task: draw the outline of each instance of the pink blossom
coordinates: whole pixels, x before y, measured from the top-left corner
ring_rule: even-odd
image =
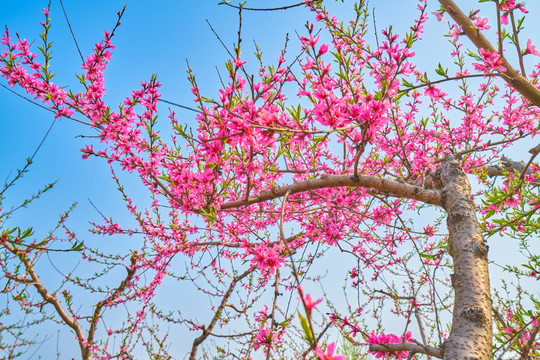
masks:
[[[511,11],[515,9],[518,9],[524,13],[528,13],[524,6],[524,3],[516,3],[515,0],[503,0],[499,5],[499,10]]]
[[[8,28],[6,26],[6,33],[2,35],[0,42],[1,45],[8,45],[10,43],[11,39],[10,37]]]
[[[311,312],[315,306],[322,302],[323,299],[319,299],[315,301],[313,301],[310,295],[311,294],[306,294],[304,298],[304,301],[306,309],[309,312]],[[301,301],[300,297],[299,300]]]
[[[503,0],[499,5],[499,9],[504,12],[503,13],[500,20],[502,24],[507,25],[508,23],[508,17],[509,13],[513,11],[515,9],[519,9],[520,11],[524,13],[528,13],[528,12],[525,8],[523,3],[518,3],[516,4],[514,0]]]
[[[423,229],[426,235],[429,237],[433,236],[435,232],[433,226],[429,225],[428,225],[423,228]]]
[[[236,57],[238,58],[234,58],[233,62],[234,62],[235,67],[239,68],[243,66],[243,65],[247,63],[246,61],[242,61],[240,57]]]
[[[268,306],[266,305],[264,305],[264,310],[258,311],[259,312],[255,313],[254,318],[256,322],[261,322],[265,321],[268,317],[267,310],[268,312]]]
[[[524,4],[525,3],[521,3],[517,4],[516,8],[518,8],[521,12],[526,14],[527,12],[528,14],[528,10],[525,9]]]
[[[433,101],[437,101],[446,95],[446,94],[437,87],[433,85],[430,85],[426,87],[424,91],[425,95],[432,99]]]
[[[507,69],[502,65],[503,61],[501,57],[497,52],[493,52],[480,48],[479,53],[481,56],[484,64],[476,63],[471,64],[476,68],[474,69],[482,71],[486,74],[492,71],[500,71],[504,72]]]
[[[442,12],[432,12],[432,13],[436,18],[439,22],[444,22],[444,12],[440,11]]]
[[[393,343],[410,342],[411,336],[411,331],[407,332],[405,335],[399,336],[392,334],[386,334],[382,333],[377,336],[373,330],[370,336],[366,341],[366,343],[371,344],[377,344],[382,343],[380,344]],[[408,351],[402,351],[392,354],[398,359],[405,359],[408,355]],[[369,351],[369,353],[374,354],[378,358],[385,357],[386,353],[375,351]]]
[[[505,201],[505,206],[512,208],[515,208],[521,204],[521,202],[519,198],[517,197],[508,197]]]
[[[508,13],[506,12],[504,12],[501,16],[500,20],[502,24],[507,25],[508,23]]]
[[[271,347],[273,343],[274,344],[278,344],[282,342],[281,341],[278,333],[273,332],[268,328],[261,328],[256,337],[256,341],[254,342],[253,347],[258,351],[259,347],[263,346],[267,349]]]
[[[281,266],[281,264],[284,260],[278,253],[274,248],[270,248],[265,244],[260,244],[255,246],[252,251],[253,257],[251,261],[253,267],[255,265],[261,270],[261,274],[266,275],[273,274],[275,270]]]
[[[85,145],[87,146],[83,149],[81,149],[81,152],[83,152],[82,158],[85,159],[87,159],[90,155],[94,154],[94,152],[93,145]]]
[[[516,4],[514,0],[503,0],[499,5],[499,9],[502,10],[511,10],[515,8],[516,6]]]
[[[310,34],[309,38],[305,37],[300,37],[300,41],[301,41],[303,45],[307,46],[314,47],[315,45],[318,41],[320,36],[318,34],[316,37],[312,37],[314,36]]]
[[[329,48],[327,44],[322,44],[319,49],[319,50],[318,54],[321,55],[327,52]]]
[[[524,50],[524,55],[526,54],[530,54],[538,56],[540,56],[540,53],[532,43],[531,39],[528,39],[527,42],[527,46],[525,52]]]
[[[479,30],[486,30],[490,29],[490,26],[488,24],[488,19],[486,18],[482,18],[478,17],[476,18],[475,27]]]
[[[462,31],[461,27],[455,24],[452,24],[449,34],[451,36],[452,42],[457,42],[457,41],[462,33]]]
[[[348,358],[344,355],[334,355],[335,345],[334,341],[328,345],[326,353],[325,353],[317,346],[315,350],[316,355],[318,356],[320,360],[345,360]]]

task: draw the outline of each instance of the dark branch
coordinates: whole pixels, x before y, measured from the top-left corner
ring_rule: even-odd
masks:
[[[160,97],[159,102],[163,102],[177,107],[192,111],[197,113],[201,113],[203,112],[199,110],[194,108],[183,105],[167,100],[161,98]]]
[[[78,52],[80,56],[82,62],[84,63],[84,58],[80,50],[80,48],[77,41],[73,31],[69,20],[63,4],[62,0],[60,0],[60,4],[64,15],[68,26],[72,37]]]
[[[20,97],[25,100],[37,106],[55,114],[57,113],[53,110],[48,108],[32,100],[16,92],[3,84],[0,84],[0,86],[9,91],[13,94]],[[86,122],[80,120],[69,116],[63,116],[63,117],[85,125],[90,126],[90,124]]]
[[[233,8],[238,9],[253,11],[276,11],[285,10],[296,7],[300,6],[305,5],[305,2],[303,2],[286,6],[273,8],[252,8],[234,5],[233,5],[225,1],[220,3],[220,5],[226,5]]]

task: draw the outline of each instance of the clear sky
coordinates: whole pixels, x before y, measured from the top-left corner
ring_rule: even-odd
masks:
[[[154,73],[159,75],[164,99],[191,106],[193,99],[186,76],[186,59],[194,71],[200,85],[209,96],[214,96],[219,86],[218,68],[224,73],[224,63],[229,57],[209,27],[207,20],[229,48],[236,42],[239,19],[237,10],[218,4],[218,0],[190,1],[129,1],[105,0],[87,1],[63,0],[64,7],[83,56],[90,54],[94,44],[102,39],[103,31],[111,29],[116,19],[116,13],[126,1],[127,8],[121,25],[112,41],[116,48],[106,73],[107,103],[114,107]],[[79,149],[96,140],[80,137],[95,135],[88,127],[63,118],[55,123],[47,139],[36,156],[28,174],[6,194],[5,208],[16,205],[47,183],[58,180],[56,187],[29,207],[16,212],[5,226],[35,227],[37,236],[44,236],[56,223],[60,214],[74,202],[79,203],[71,217],[70,224],[80,239],[97,247],[110,250],[123,246],[130,247],[130,239],[114,239],[91,236],[88,232],[92,221],[100,222],[100,216],[89,200],[106,216],[112,216],[119,224],[133,224],[111,179],[107,165],[96,159],[82,160]],[[12,176],[17,168],[21,168],[40,142],[55,117],[51,114],[0,87],[0,151],[4,154],[0,161],[0,179]],[[287,32],[291,33],[292,49],[297,48],[295,30],[302,34],[306,20],[312,16],[302,7],[274,13],[244,13],[243,18],[243,39],[246,57],[254,50],[253,39],[261,45],[267,61],[273,61],[279,54]],[[53,42],[52,72],[56,73],[55,82],[62,85],[78,84],[74,74],[81,73],[81,61],[58,0],[53,0],[51,6],[52,28],[48,39]],[[47,0],[30,1],[2,1],[3,10],[0,14],[0,25],[7,25],[10,31],[30,40],[37,39],[42,29],[38,22],[44,19],[41,10],[47,6]],[[51,336],[34,354],[29,353],[27,358],[50,358],[51,354],[60,353],[60,359],[79,358],[78,350],[71,336],[64,331],[58,335],[55,328],[41,329],[40,338]],[[210,307],[209,301],[194,294],[183,293],[164,298],[164,305],[174,305],[177,296],[193,300],[184,302],[184,309],[196,312],[199,306]],[[190,347],[195,333],[176,335],[174,345],[180,358]],[[78,264],[77,258],[55,257],[50,261],[64,273],[72,269]],[[125,184],[132,185],[131,197],[146,199],[146,194],[135,177],[124,177]],[[46,261],[41,265],[45,271],[44,282],[52,287],[61,277]],[[292,1],[249,1],[252,7],[288,5]],[[174,108],[182,121],[193,123],[193,113]],[[161,105],[161,119],[164,130],[168,128],[168,105]]]
[[[191,106],[193,98],[186,77],[186,59],[193,69],[205,95],[214,97],[219,86],[218,68],[224,75],[224,62],[229,57],[208,25],[207,20],[230,49],[237,38],[238,22],[238,10],[218,4],[218,0],[190,1],[127,1],[127,9],[113,42],[116,47],[106,73],[107,103],[114,107],[155,72],[163,86],[161,90],[164,99]],[[86,126],[64,119],[56,122],[47,140],[36,157],[30,173],[8,196],[8,202],[14,202],[35,191],[39,185],[58,180],[56,189],[26,212],[17,213],[24,219],[27,215],[33,223],[54,224],[56,216],[74,201],[80,203],[73,219],[85,226],[89,220],[96,220],[99,216],[88,202],[88,198],[107,215],[121,213],[123,206],[110,181],[106,165],[97,160],[81,160],[79,149],[92,140],[78,135],[94,135]],[[5,177],[12,171],[23,166],[26,158],[30,156],[53,121],[52,114],[0,88],[0,148],[6,156],[1,159],[0,177]],[[286,34],[290,34],[289,54],[296,55],[298,47],[295,33],[303,34],[305,21],[313,18],[302,6],[285,11],[273,12],[245,12],[243,16],[243,57],[255,61],[252,55],[254,39],[262,47],[265,61],[274,62],[283,46]],[[98,0],[90,2],[63,0],[64,6],[81,51],[84,57],[90,53],[95,43],[101,40],[104,30],[110,30],[115,23],[117,11],[121,9],[125,1],[111,0]],[[53,0],[51,7],[52,27],[49,38],[53,43],[52,71],[56,74],[55,82],[62,85],[77,85],[75,74],[81,73],[81,61],[58,0]],[[3,10],[0,14],[0,25],[7,25],[12,32],[30,40],[37,39],[41,29],[38,22],[43,19],[41,11],[47,4],[46,0],[18,2],[3,1]],[[414,8],[396,0],[384,1],[371,1],[376,10],[379,29],[391,22],[398,32],[407,29],[415,14]],[[298,1],[250,0],[247,6],[262,7],[289,5]],[[344,5],[327,2],[343,16],[351,16],[350,3]],[[181,120],[193,124],[193,113],[175,108]],[[163,129],[167,128],[168,104],[160,107]],[[397,14],[410,21],[398,21]],[[396,11],[386,11],[388,4]]]
[[[106,74],[107,99],[108,105],[115,106],[155,72],[159,75],[164,99],[191,106],[193,102],[185,71],[187,59],[194,71],[205,95],[214,96],[219,85],[216,67],[225,74],[223,63],[229,57],[205,20],[210,23],[226,45],[231,48],[237,37],[238,23],[238,11],[218,4],[218,0],[170,0],[140,1],[96,0],[91,1],[63,0],[64,6],[83,56],[87,56],[106,30],[111,29],[116,19],[116,13],[127,1],[127,9],[113,42],[116,48]],[[64,119],[56,122],[25,178],[6,194],[7,208],[23,200],[47,183],[59,180],[54,189],[28,208],[17,212],[6,226],[35,227],[38,237],[54,226],[60,213],[65,211],[73,201],[79,204],[72,216],[70,224],[82,240],[92,241],[99,246],[115,248],[116,244],[108,239],[91,237],[88,233],[91,221],[100,222],[100,216],[88,199],[106,216],[112,216],[121,224],[131,222],[124,209],[124,205],[112,181],[106,164],[96,159],[82,160],[79,150],[94,139],[80,137],[95,135],[87,126]],[[0,179],[7,178],[24,165],[25,159],[32,154],[55,118],[51,114],[0,87]],[[290,10],[277,12],[244,12],[243,17],[243,33],[244,57],[252,61],[253,40],[260,44],[268,62],[272,62],[279,54],[287,32],[291,38],[291,57],[298,47],[295,32],[303,33],[305,21],[313,18],[302,6]],[[48,39],[53,41],[52,71],[57,74],[56,83],[63,85],[77,84],[74,74],[81,73],[81,61],[58,0],[53,0],[51,5],[52,29]],[[38,38],[41,28],[38,22],[44,18],[40,11],[47,5],[47,0],[19,1],[1,0],[0,25],[8,25],[10,31],[30,40]],[[376,0],[369,3],[375,8],[379,30],[392,22],[396,31],[402,34],[410,25],[415,13],[413,2],[397,0]],[[436,48],[424,48],[416,51],[424,54],[425,63],[433,69],[438,61]],[[248,6],[263,7],[288,5],[299,1],[250,0]],[[79,356],[70,338],[63,342],[60,360]],[[447,25],[430,22],[430,30],[424,35],[427,40],[438,36],[447,30]],[[193,113],[175,108],[182,121],[193,124]],[[345,6],[328,2],[343,16],[350,14],[350,2]],[[160,106],[163,129],[167,128],[167,104]],[[41,348],[56,351],[56,337]],[[137,179],[127,176],[124,181],[137,189]],[[177,342],[176,347],[186,349],[192,340]],[[66,263],[55,264],[66,269],[75,264],[63,258]],[[129,241],[124,239],[118,246],[129,246]],[[431,12],[439,7],[433,2]],[[145,192],[133,196],[147,197]],[[51,274],[51,283],[56,278]]]

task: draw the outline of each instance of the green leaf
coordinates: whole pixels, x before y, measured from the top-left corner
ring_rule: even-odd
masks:
[[[436,258],[437,257],[436,255],[432,255],[423,253],[419,253],[419,255],[420,257],[432,260]]]
[[[412,88],[414,85],[405,79],[402,79],[402,83],[404,86]]]
[[[72,247],[70,250],[71,251],[77,251],[79,252],[83,250],[84,244],[82,241],[77,241]]]
[[[27,237],[32,236],[34,233],[32,227],[29,227],[31,228],[27,228],[21,235],[20,238],[23,239]]]
[[[437,74],[446,78],[448,77],[448,69],[444,69],[440,63],[439,62],[438,67],[435,71]]]
[[[306,337],[306,340],[311,344],[313,341],[313,335],[310,327],[306,318],[299,312],[298,313],[300,320],[301,325]]]

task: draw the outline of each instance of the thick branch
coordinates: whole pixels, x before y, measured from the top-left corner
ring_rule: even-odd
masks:
[[[376,176],[359,176],[355,179],[352,175],[324,175],[320,178],[296,183],[289,185],[274,188],[269,191],[262,191],[259,195],[242,200],[237,200],[228,202],[221,205],[221,210],[230,209],[270,200],[285,196],[286,193],[292,194],[326,188],[347,187],[360,187],[375,190],[386,193],[391,196],[411,199],[438,206],[442,205],[440,192],[436,190],[430,190],[415,186]]]
[[[522,161],[513,161],[513,160],[503,156],[497,166],[492,166],[488,167],[488,175],[491,177],[503,175],[504,171],[508,172],[519,171],[517,172],[522,173],[525,171],[526,174],[532,174],[531,170],[527,168],[526,164]]]
[[[396,352],[405,351],[412,353],[424,354],[438,358],[443,358],[441,349],[426,345],[421,345],[410,343],[388,343],[384,344],[380,343],[381,344],[369,344],[369,351],[387,353],[392,353]]]
[[[475,28],[473,23],[469,17],[459,8],[453,0],[439,0],[439,2],[457,24],[460,25],[464,33],[473,43],[478,49],[482,48],[491,52],[498,52],[497,50],[481,32]],[[501,73],[503,78],[509,85],[520,93],[532,103],[537,106],[540,106],[540,91],[523,76],[513,67],[509,63],[501,53],[502,64],[507,70]]]
[[[447,213],[447,227],[449,232],[447,249],[453,260],[453,269],[454,273],[450,275],[452,286],[454,290],[454,303],[452,329],[444,347],[444,360],[456,360],[469,359],[486,360],[490,358],[492,343],[492,320],[491,311],[492,307],[489,278],[488,259],[488,248],[484,240],[476,215],[476,207],[471,196],[471,187],[466,174],[459,163],[448,153],[442,165],[432,176],[436,185],[442,190],[443,206]]]

